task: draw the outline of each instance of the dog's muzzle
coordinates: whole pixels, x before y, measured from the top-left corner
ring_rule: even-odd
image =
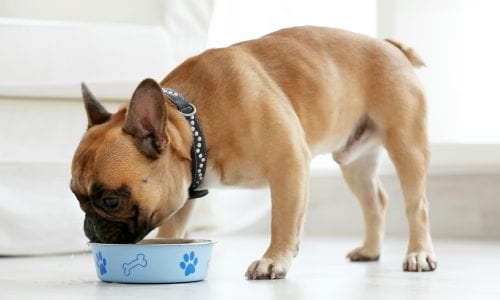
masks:
[[[120,244],[135,243],[144,238],[152,229],[148,224],[134,224],[123,222],[110,221],[93,214],[86,214],[84,222],[84,229],[85,235],[89,238],[90,242]]]

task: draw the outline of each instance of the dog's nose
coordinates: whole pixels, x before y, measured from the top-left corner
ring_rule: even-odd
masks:
[[[90,242],[101,242],[97,239],[96,232],[94,222],[93,223],[92,218],[87,215],[86,214],[84,221],[84,232]]]

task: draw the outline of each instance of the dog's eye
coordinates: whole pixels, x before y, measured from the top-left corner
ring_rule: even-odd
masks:
[[[118,197],[106,197],[102,199],[103,202],[106,207],[106,208],[110,209],[114,209],[118,207],[119,203],[119,201]]]

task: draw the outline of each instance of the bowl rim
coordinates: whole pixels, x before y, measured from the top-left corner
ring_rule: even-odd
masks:
[[[213,240],[193,238],[194,239],[180,238],[147,238],[149,239],[144,239],[139,242],[135,244],[118,244],[106,243],[88,242],[89,245],[107,246],[124,247],[154,247],[177,246],[182,246],[205,245],[211,245],[217,243]]]

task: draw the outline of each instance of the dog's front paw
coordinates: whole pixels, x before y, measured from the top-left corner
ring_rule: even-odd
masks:
[[[408,253],[403,263],[403,270],[406,271],[413,272],[432,271],[437,268],[437,258],[433,254],[423,251],[418,252],[412,252]]]
[[[290,261],[286,259],[272,259],[263,257],[259,260],[255,261],[249,266],[245,275],[249,279],[253,280],[258,279],[283,279],[286,275],[290,265]]]
[[[379,253],[380,253],[378,249],[371,249],[368,247],[362,246],[364,247],[360,247],[356,248],[347,254],[347,258],[351,260],[349,261],[355,262],[374,261],[378,261],[380,256]]]

